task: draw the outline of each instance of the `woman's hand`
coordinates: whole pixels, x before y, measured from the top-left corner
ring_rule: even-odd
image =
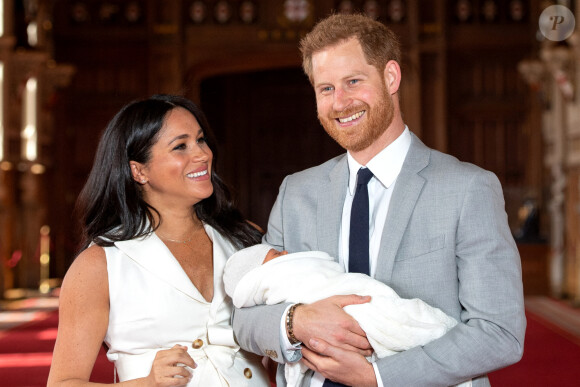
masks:
[[[157,353],[151,369],[150,373],[146,379],[148,386],[185,386],[191,380],[192,374],[186,367],[187,366],[193,369],[198,366],[187,352],[187,346],[176,345],[168,350],[162,350]]]

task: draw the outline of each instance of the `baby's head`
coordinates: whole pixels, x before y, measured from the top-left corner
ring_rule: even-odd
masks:
[[[277,257],[288,254],[286,251],[279,251],[266,244],[259,244],[242,249],[233,254],[228,260],[224,269],[224,276],[223,276],[226,293],[232,298],[237,284],[248,272]]]
[[[270,249],[266,255],[264,260],[263,263],[265,263],[271,260],[284,255],[286,255],[289,253],[285,250],[283,251],[279,251],[273,248],[271,249]]]

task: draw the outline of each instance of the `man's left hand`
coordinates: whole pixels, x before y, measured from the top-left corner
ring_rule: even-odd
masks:
[[[331,345],[321,339],[311,339],[308,346],[302,346],[302,362],[309,368],[322,374],[325,378],[351,386],[369,387],[373,387],[377,386],[376,376],[372,364],[368,362],[365,357],[356,352],[342,349]]]

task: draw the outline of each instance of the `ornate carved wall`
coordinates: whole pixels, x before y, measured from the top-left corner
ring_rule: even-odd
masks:
[[[550,226],[550,243],[549,266],[550,291],[553,296],[571,299],[575,304],[580,305],[580,117],[580,100],[578,92],[580,88],[580,30],[576,26],[576,31],[567,39],[560,42],[546,40],[538,54],[538,59],[520,62],[520,70],[525,76],[529,84],[542,102],[542,131],[546,149],[543,160],[550,173],[548,202]]]
[[[38,288],[41,280],[40,233],[41,227],[49,222],[48,212],[51,204],[50,183],[56,172],[54,158],[55,132],[54,109],[57,103],[58,92],[69,84],[75,68],[54,62],[50,48],[50,35],[52,28],[50,12],[46,2],[37,1],[17,2],[3,0],[0,4],[2,8],[0,42],[1,96],[0,155],[0,291],[13,288]],[[26,33],[21,35],[22,27]]]
[[[517,213],[527,193],[543,203],[543,166],[537,161],[541,152],[540,126],[534,111],[534,103],[517,72],[517,63],[536,52],[535,28],[539,5],[531,0],[179,0],[39,0],[35,3],[46,6],[47,15],[40,25],[46,26],[46,56],[74,66],[77,70],[70,86],[58,94],[59,102],[51,109],[53,120],[51,168],[42,185],[53,244],[52,276],[61,277],[76,253],[78,239],[73,205],[90,169],[99,135],[107,122],[123,104],[157,92],[182,93],[201,104],[220,139],[220,171],[235,188],[243,212],[263,227],[284,174],[314,165],[341,151],[324,133],[318,123],[311,88],[301,71],[297,41],[317,20],[332,11],[365,12],[391,27],[402,39],[404,52],[401,100],[405,119],[410,128],[431,146],[495,171],[504,186],[510,222],[515,230],[519,226]],[[17,191],[3,196],[7,202],[18,196]]]

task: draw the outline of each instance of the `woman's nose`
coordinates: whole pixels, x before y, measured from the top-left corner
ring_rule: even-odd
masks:
[[[201,162],[205,162],[210,161],[213,155],[211,149],[206,145],[208,144],[196,144],[195,148],[194,146],[193,157],[194,159]]]

